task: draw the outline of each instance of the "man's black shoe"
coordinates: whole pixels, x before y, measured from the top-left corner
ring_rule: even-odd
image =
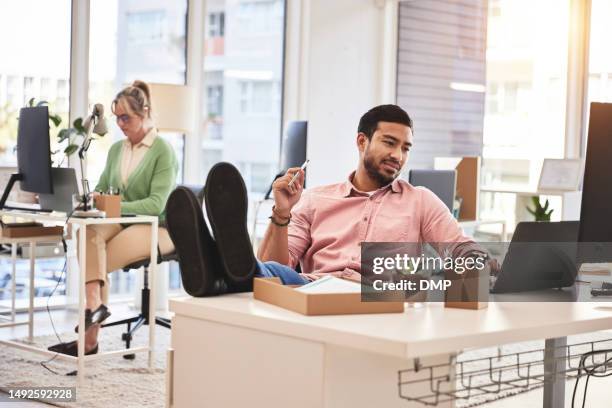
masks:
[[[208,217],[223,266],[230,280],[237,284],[251,285],[257,266],[256,261],[248,234],[247,225],[248,198],[245,184],[238,170],[229,163],[221,162],[212,167],[207,178],[204,191],[205,203]]]
[[[217,295],[231,291],[228,287],[227,280],[214,242],[204,220],[201,205],[192,191],[185,187],[178,187],[171,194],[167,202],[166,215],[167,229],[177,251],[183,286],[190,295],[197,297]]]

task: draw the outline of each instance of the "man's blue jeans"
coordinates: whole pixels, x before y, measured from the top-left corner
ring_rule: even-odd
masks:
[[[309,280],[304,277],[299,273],[287,266],[274,261],[264,262],[257,261],[258,263],[259,271],[254,275],[257,277],[279,277],[284,285],[301,285],[309,282]]]

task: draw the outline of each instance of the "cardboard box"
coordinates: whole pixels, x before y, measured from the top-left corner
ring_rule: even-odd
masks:
[[[44,226],[39,223],[15,223],[4,224],[1,231],[1,236],[8,238],[21,238],[39,236],[61,236],[63,233],[63,226]]]
[[[445,291],[445,307],[452,308],[470,309],[474,310],[483,309],[488,307],[489,293],[489,277],[490,271],[488,267],[481,270],[466,271],[464,274],[459,275],[453,271],[445,271],[445,279],[451,280],[451,286]]]
[[[477,220],[479,212],[478,203],[479,205],[480,177],[479,173],[481,165],[480,162],[480,157],[435,157],[434,169],[439,170],[456,170],[457,174],[456,195],[462,199],[458,220],[461,221],[470,221]]]
[[[101,195],[95,196],[94,200],[96,208],[97,209],[105,212],[107,218],[117,218],[121,216],[121,197],[118,195],[108,195],[105,194]]]
[[[254,298],[304,315],[328,315],[351,314],[392,313],[402,313],[404,309],[404,301],[377,302],[362,302],[360,293],[307,294],[295,290],[296,285],[282,285],[280,278],[254,278]]]

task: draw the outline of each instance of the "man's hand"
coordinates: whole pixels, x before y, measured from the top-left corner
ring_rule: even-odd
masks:
[[[490,275],[496,277],[498,276],[501,271],[501,265],[496,259],[492,258],[487,261],[490,271]]]
[[[279,217],[289,218],[291,210],[299,200],[303,191],[304,179],[304,172],[299,167],[289,168],[285,175],[275,180],[272,186],[273,195],[275,203],[275,212]],[[290,187],[289,185],[290,181],[297,172],[298,176]]]

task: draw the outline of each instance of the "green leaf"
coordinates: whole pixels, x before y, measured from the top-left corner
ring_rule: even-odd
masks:
[[[62,120],[60,116],[56,114],[49,114],[49,120],[50,120],[54,123],[55,127],[57,127],[61,124]]]
[[[38,107],[48,105],[48,102],[46,101],[40,101],[35,105]]]
[[[60,142],[60,143],[67,139],[69,139],[75,132],[76,131],[72,128],[67,128],[69,129],[62,129],[58,134],[58,142]]]
[[[34,105],[35,98],[30,98],[27,105],[29,107],[33,107]]]
[[[79,134],[85,134],[86,132],[86,131],[83,125],[83,121],[80,117],[76,119],[75,120],[73,123],[74,128],[76,129]]]
[[[65,148],[64,152],[66,156],[69,156],[76,152],[79,146],[75,144],[70,144]]]

